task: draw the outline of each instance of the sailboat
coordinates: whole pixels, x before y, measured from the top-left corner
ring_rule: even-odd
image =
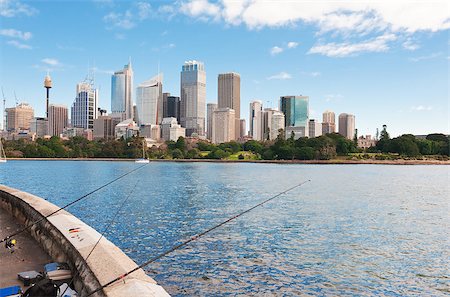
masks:
[[[146,157],[145,152],[145,148],[144,144],[145,140],[143,140],[142,143],[142,158],[137,159],[136,158],[135,163],[149,163],[149,159],[147,158]]]
[[[8,160],[6,160],[6,156],[3,146],[1,139],[0,140],[0,163],[4,163]]]

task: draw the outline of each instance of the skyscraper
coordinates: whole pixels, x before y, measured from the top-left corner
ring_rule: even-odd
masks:
[[[240,74],[233,72],[228,73],[219,74],[218,79],[218,108],[232,108],[235,112],[235,118],[236,120],[235,127],[239,127],[240,115]],[[237,139],[241,137],[240,133],[240,129],[235,129],[236,131],[234,139]]]
[[[310,119],[309,122],[309,137],[312,138],[317,137],[322,135],[322,127],[321,123],[318,122],[314,119]]]
[[[114,118],[112,118],[109,116],[99,116],[98,118],[94,120],[93,137],[95,139],[114,139],[115,137],[115,127],[118,123],[119,125],[119,120]]]
[[[170,93],[163,93],[163,118],[173,117],[177,119],[177,122],[180,122],[180,97],[176,96],[171,96]]]
[[[250,111],[249,122],[250,128],[249,126],[250,137],[251,135],[254,140],[263,140],[262,121],[262,102],[258,100],[250,102]]]
[[[280,101],[281,111],[284,113],[285,117],[286,137],[290,137],[291,132],[294,132],[296,138],[300,137],[304,137],[308,136],[309,105],[309,96],[281,96]]]
[[[20,130],[30,130],[30,124],[33,119],[34,115],[34,111],[32,107],[26,103],[22,103],[12,108],[6,108],[6,130],[10,132],[16,132]]]
[[[339,134],[340,134],[348,139],[353,139],[353,138],[355,134],[355,116],[351,114],[343,113],[342,112],[339,116]]]
[[[115,72],[112,76],[111,81],[111,112],[117,114],[121,114],[122,120],[126,119],[133,118],[133,102],[132,98],[133,90],[133,72],[130,59],[128,65],[125,65],[123,69]]]
[[[163,103],[162,86],[163,74],[159,74],[154,77],[142,83],[137,87],[136,102],[137,117],[139,125],[159,125],[162,121]]]
[[[335,133],[335,113],[331,111],[328,110],[323,113],[322,130],[322,134],[324,135],[330,133]]]
[[[213,123],[212,142],[216,144],[225,143],[223,142],[228,142],[234,139],[235,133],[235,122],[236,124],[234,110],[229,108],[217,108],[213,113]]]
[[[39,117],[35,117],[30,123],[30,132],[37,134],[34,136],[39,137],[43,137],[46,135],[48,135],[49,126],[48,125],[48,120],[47,118]]]
[[[218,107],[218,104],[212,103],[208,103],[207,106],[207,139],[212,140],[213,128],[214,130],[213,123],[213,117],[214,109],[215,111]]]
[[[275,140],[278,136],[282,128],[284,130],[285,117],[283,113],[279,111],[274,111],[271,116],[271,129],[269,133],[269,136],[270,140]]]
[[[181,125],[186,128],[186,136],[190,136],[194,133],[200,136],[205,136],[205,120],[206,98],[206,75],[203,62],[194,61],[186,61],[182,67],[181,76],[181,86],[180,90],[181,100]]]
[[[60,105],[50,104],[49,106],[48,119],[48,123],[49,129],[48,134],[51,136],[60,136],[65,128],[68,126],[68,109],[65,105]]]
[[[77,83],[76,97],[73,104],[71,108],[71,123],[73,127],[88,129],[93,129],[93,121],[97,118],[98,108],[98,90],[93,87],[93,81],[88,79],[83,82],[78,84]]]

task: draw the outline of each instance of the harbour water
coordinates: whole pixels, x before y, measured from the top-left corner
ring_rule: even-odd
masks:
[[[311,181],[176,252],[146,267],[146,271],[173,296],[298,296],[305,295],[328,296],[442,296],[450,294],[449,252],[450,209],[449,166],[335,165],[299,165],[224,163],[164,163],[154,162],[71,207],[69,211],[101,232],[114,220],[106,236],[137,262],[141,263],[191,236],[204,230],[261,201],[305,180]],[[0,183],[35,194],[61,206],[126,172],[141,165],[132,162],[66,161],[10,161],[0,166]],[[112,218],[122,200],[130,196],[117,217]]]

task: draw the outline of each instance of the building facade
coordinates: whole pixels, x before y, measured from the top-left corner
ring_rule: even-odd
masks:
[[[342,112],[339,116],[339,133],[343,136],[348,139],[353,139],[355,135],[355,116],[351,114],[343,113]]]
[[[324,135],[330,133],[334,133],[336,132],[335,119],[335,113],[329,110],[328,110],[323,113],[322,128],[322,134]]]
[[[186,128],[186,135],[191,137],[193,133],[200,136],[205,136],[205,123],[206,101],[206,74],[203,62],[194,61],[186,61],[182,67],[180,88],[181,106],[181,125]]]
[[[139,128],[137,124],[132,119],[128,119],[121,122],[115,126],[115,135],[116,139],[120,139],[122,138],[126,139],[135,136],[137,136],[139,132]]]
[[[212,140],[213,128],[214,130],[213,123],[213,115],[214,111],[218,108],[218,104],[214,103],[208,103],[207,106],[207,139]]]
[[[241,139],[245,137],[246,136],[247,136],[246,124],[246,120],[244,119],[240,119],[240,126],[239,124],[240,130],[240,137]]]
[[[235,121],[236,119],[235,127],[239,127],[240,115],[240,74],[233,72],[228,73],[220,74],[218,76],[218,108],[229,108],[235,110]],[[241,137],[240,133],[240,129],[235,129],[236,133],[235,134],[234,139],[238,139]]]
[[[132,98],[133,94],[133,72],[131,62],[130,60],[129,63],[121,70],[117,71],[112,75],[111,80],[111,112],[121,114],[121,119],[123,120],[133,118],[133,102]]]
[[[249,130],[249,136],[250,136],[255,140],[263,140],[262,117],[262,102],[258,100],[250,102],[250,106],[249,125],[250,125]]]
[[[162,83],[163,75],[159,74],[154,77],[142,83],[137,87],[136,94],[136,99],[137,121],[139,125],[157,125],[161,123],[163,114],[163,106]]]
[[[173,117],[176,118],[178,123],[180,123],[181,115],[181,109],[180,111],[181,106],[180,97],[176,96],[171,96],[170,93],[163,93],[163,118]]]
[[[173,141],[177,141],[179,137],[185,137],[185,128],[181,127],[178,123],[176,119],[177,118],[171,117],[167,118],[164,118],[161,127],[162,127],[161,132],[162,130],[162,137],[165,141],[169,141],[169,140]]]
[[[274,111],[271,116],[271,129],[269,135],[270,140],[275,140],[282,131],[284,134],[284,129],[285,117],[283,113],[279,111]]]
[[[98,90],[93,87],[93,82],[86,81],[81,83],[77,84],[77,95],[73,104],[71,108],[71,121],[72,127],[82,128],[87,129],[93,129],[94,120],[97,118],[98,108]]]
[[[229,108],[217,108],[213,114],[213,127],[214,127],[212,135],[212,142],[216,144],[232,141],[235,136],[235,122],[236,124],[234,110]]]
[[[97,140],[98,139],[105,139],[109,140],[115,138],[115,127],[120,121],[119,119],[111,117],[112,116],[99,116],[98,118],[94,120],[93,133],[93,138]]]
[[[375,146],[376,146],[376,140],[374,137],[373,139],[371,135],[367,135],[365,136],[361,136],[357,139],[357,143],[358,147],[365,149]]]
[[[47,118],[39,117],[35,117],[30,123],[30,132],[35,134],[36,137],[41,138],[47,135],[48,135],[49,125]]]
[[[68,109],[66,106],[62,105],[51,104],[49,105],[48,118],[48,127],[49,129],[48,134],[51,136],[60,136],[65,128],[68,126]]]
[[[318,122],[314,119],[310,119],[309,122],[308,127],[309,125],[309,132],[308,134],[310,138],[312,138],[317,137],[322,135],[322,124]]]
[[[6,130],[9,132],[17,132],[21,130],[30,130],[30,124],[34,117],[34,111],[32,107],[26,103],[19,103],[16,107],[10,108],[6,108]]]

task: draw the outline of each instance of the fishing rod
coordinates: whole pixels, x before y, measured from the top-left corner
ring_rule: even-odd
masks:
[[[127,201],[132,195],[136,188],[140,180],[138,179],[133,187],[129,193],[122,201],[122,202],[119,207],[114,214],[110,219],[103,231],[102,230],[101,235],[92,248],[85,259],[86,262],[93,252],[101,240],[114,222],[117,217]],[[60,295],[60,296],[64,296],[64,294],[74,281],[75,277],[79,274],[79,270],[78,269],[76,273],[71,279],[71,280],[68,285],[65,289]],[[82,287],[80,291],[81,293],[84,287],[84,282],[82,282]]]
[[[147,165],[149,164],[145,164],[141,166],[123,174],[107,183],[78,198],[62,207],[39,219],[33,222],[29,225],[12,234],[5,237],[4,239],[0,240],[0,243],[7,241],[12,237],[17,235],[25,231],[30,228],[36,224],[57,213],[62,210],[67,208],[95,193],[113,183],[138,170]]]
[[[282,195],[296,188],[301,186],[306,183],[312,180],[307,180],[298,184],[263,201],[250,208],[247,209],[220,223],[198,234],[193,236],[187,240],[175,246],[152,258],[133,269],[123,274],[112,280],[86,295],[85,297],[88,297],[98,292],[116,282],[124,278],[134,272],[146,266],[167,255],[198,239],[203,236],[212,231],[224,225],[257,208]]]

